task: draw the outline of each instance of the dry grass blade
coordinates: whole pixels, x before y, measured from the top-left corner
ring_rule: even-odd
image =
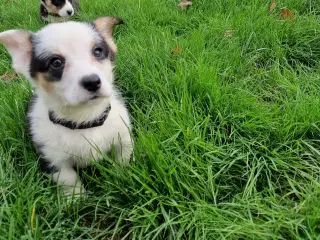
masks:
[[[190,6],[192,5],[192,1],[190,0],[184,0],[177,5],[182,9],[186,9]]]
[[[276,7],[276,0],[272,0],[272,1],[269,7],[269,13],[272,13],[273,11]]]
[[[32,209],[32,213],[30,221],[31,223],[31,231],[34,232],[34,224],[35,216],[36,204],[37,200],[36,202],[35,200],[34,205]]]
[[[224,32],[224,37],[227,38],[231,38],[233,35],[233,30],[228,30]]]

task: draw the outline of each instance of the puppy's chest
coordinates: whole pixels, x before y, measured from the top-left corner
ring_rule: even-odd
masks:
[[[85,129],[77,129],[73,130],[50,121],[48,116],[48,112],[42,109],[40,104],[36,104],[40,107],[33,109],[30,115],[30,130],[32,134],[32,138],[36,146],[40,146],[40,152],[48,158],[64,160],[68,159],[87,158],[97,158],[100,156],[98,151],[109,152],[111,144],[115,141],[117,135],[111,119],[107,119],[102,126]]]
[[[130,127],[130,122],[128,114],[124,106],[116,100],[112,100],[111,103],[112,108],[102,126],[94,127],[86,129],[77,129],[73,130],[59,124],[56,124],[51,121],[49,117],[49,110],[41,99],[35,96],[30,102],[28,115],[29,125],[29,130],[32,135],[32,139],[39,153],[47,159],[54,162],[67,161],[71,160],[81,165],[81,159],[85,160],[94,158],[98,160],[101,156],[101,153],[107,153],[113,144],[116,145],[124,140],[128,140],[129,135],[127,126]]]
[[[70,153],[84,152],[89,151],[95,146],[102,150],[106,150],[108,142],[113,141],[109,134],[105,131],[104,126],[94,128],[90,129],[80,130],[72,130],[59,125],[50,125],[51,131],[51,138],[56,140],[56,144],[59,148],[64,149]],[[50,141],[46,143],[50,145]]]
[[[93,157],[97,158],[99,155],[96,149],[99,149],[99,151],[108,152],[111,144],[113,140],[113,134],[109,133],[106,130],[104,124],[103,126],[90,129],[80,130],[72,130],[59,125],[55,125],[50,122],[42,122],[37,130],[37,132],[34,136],[34,141],[41,143],[49,154],[53,154],[57,153],[62,158],[88,158]]]

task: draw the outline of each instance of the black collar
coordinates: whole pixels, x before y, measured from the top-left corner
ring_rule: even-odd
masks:
[[[111,109],[111,105],[109,104],[106,109],[99,118],[89,122],[86,122],[79,124],[73,121],[63,120],[65,119],[60,119],[56,117],[53,111],[49,111],[49,118],[52,123],[61,125],[65,127],[73,130],[78,129],[86,129],[95,127],[102,126],[107,118]]]

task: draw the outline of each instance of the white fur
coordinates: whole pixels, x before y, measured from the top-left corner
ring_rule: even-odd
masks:
[[[30,127],[34,143],[41,146],[41,152],[43,157],[61,171],[53,174],[53,180],[63,186],[64,192],[68,195],[83,192],[83,187],[73,167],[86,167],[93,160],[101,159],[100,152],[107,153],[114,145],[117,159],[122,162],[128,162],[132,153],[133,147],[130,135],[130,121],[128,112],[120,96],[114,88],[113,83],[113,65],[108,59],[101,63],[92,56],[92,46],[100,35],[88,24],[73,22],[62,23],[49,25],[34,35],[37,43],[33,47],[37,55],[58,54],[63,55],[66,61],[66,65],[61,80],[52,83],[50,91],[45,90],[38,82],[31,78],[28,68],[20,65],[25,60],[25,65],[29,67],[31,56],[25,44],[29,39],[24,31],[11,31],[0,33],[0,42],[6,46],[11,54],[16,68],[28,78],[36,88],[37,97],[29,113]],[[52,110],[57,117],[79,123],[91,121],[102,115],[108,104],[111,104],[111,110],[108,117],[102,126],[79,130],[72,130],[60,125],[53,124],[48,117],[48,112]],[[101,88],[97,93],[99,98],[90,101],[93,93],[87,91],[80,84],[82,77],[92,74],[98,74],[101,80]]]
[[[27,78],[30,78],[29,72],[30,56],[30,42],[25,39],[29,37],[29,32],[27,31],[15,30],[10,30],[0,33],[0,43],[3,43],[7,48],[9,52],[13,58],[13,62],[12,64],[14,69],[19,73],[25,74]]]
[[[74,130],[68,129],[60,125],[53,124],[48,118],[48,107],[41,97],[36,102],[33,109],[30,113],[32,135],[35,143],[42,146],[41,151],[45,159],[50,159],[52,164],[61,168],[61,172],[54,174],[53,178],[58,184],[63,185],[66,194],[70,194],[73,190],[73,186],[76,186],[75,193],[79,193],[82,188],[80,181],[76,185],[77,175],[71,166],[85,167],[90,164],[90,160],[98,160],[102,157],[99,151],[107,153],[113,144],[115,147],[117,159],[121,161],[128,161],[132,152],[132,143],[129,131],[130,127],[130,122],[128,112],[119,97],[112,95],[110,101],[112,108],[106,121],[102,126],[88,129],[78,130]],[[95,108],[88,108],[78,111],[69,111],[77,114],[87,115],[87,119],[92,118],[90,113]],[[108,99],[98,104],[97,109],[104,109],[108,102]],[[56,113],[60,116],[62,112]]]

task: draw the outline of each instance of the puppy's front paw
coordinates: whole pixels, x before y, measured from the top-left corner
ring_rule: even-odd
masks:
[[[125,165],[129,164],[131,161],[135,161],[134,160],[133,152],[134,144],[131,138],[129,128],[127,132],[126,132],[117,139],[118,141],[114,143],[114,148],[116,155],[116,159],[120,164]]]
[[[126,165],[128,164],[132,161],[134,161],[133,146],[132,142],[127,144],[122,144],[116,147],[116,158],[120,164],[121,163],[122,165]]]
[[[63,195],[68,198],[78,198],[82,196],[85,192],[85,190],[76,172],[72,167],[63,165],[59,167],[60,171],[55,172],[53,175],[53,181],[57,183],[61,187],[63,191]]]
[[[63,194],[67,199],[68,202],[73,202],[79,200],[81,198],[85,198],[86,196],[86,192],[85,188],[81,185],[82,186],[63,186]]]

